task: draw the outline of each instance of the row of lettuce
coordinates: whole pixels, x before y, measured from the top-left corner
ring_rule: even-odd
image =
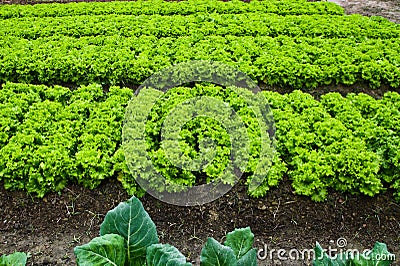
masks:
[[[124,153],[121,147],[121,135],[126,106],[133,95],[131,89],[112,87],[106,94],[100,85],[82,86],[75,90],[56,86],[52,87],[8,83],[3,86],[0,96],[1,123],[0,148],[0,180],[7,189],[22,189],[41,197],[52,191],[60,191],[69,183],[78,183],[90,188],[98,186],[104,179],[115,178],[121,181],[125,189],[131,194],[141,195],[143,191],[137,185],[126,165]],[[297,194],[310,196],[313,200],[320,201],[326,199],[330,190],[373,196],[389,188],[394,190],[396,197],[400,197],[400,94],[388,91],[382,99],[378,100],[364,94],[350,94],[346,97],[333,93],[326,94],[318,101],[306,93],[295,91],[285,95],[272,92],[263,92],[271,106],[276,124],[277,152],[273,165],[263,183],[250,196],[264,196],[271,187],[277,186],[285,175],[290,179],[294,190]],[[149,124],[146,128],[148,151],[153,162],[170,180],[183,184],[195,184],[198,173],[189,174],[176,169],[162,155],[157,131],[165,108],[169,110],[184,100],[194,96],[192,88],[177,88],[169,91],[166,103],[149,117]],[[215,138],[218,152],[224,156],[230,146],[229,139],[221,132],[222,128],[216,123],[204,119],[186,125],[182,132],[182,141],[186,141],[187,156],[197,157],[196,147],[202,138]],[[249,121],[249,132],[257,138],[257,131],[251,124],[251,115],[236,97],[226,97],[224,90],[217,93],[214,86],[202,85],[197,92],[210,92],[213,97],[231,101],[238,114],[243,116],[245,121]],[[216,155],[216,160],[199,175],[214,178],[226,163],[224,157]],[[257,162],[258,148],[250,146],[252,150],[248,171],[252,172]]]
[[[121,125],[124,115],[124,107],[132,95],[131,90],[127,89],[111,88],[109,93],[105,97],[101,86],[94,86],[82,87],[74,91],[67,88],[38,86],[15,84],[4,85],[0,95],[1,113],[1,137],[0,141],[1,155],[0,177],[6,188],[23,189],[42,198],[48,191],[59,191],[65,187],[67,183],[74,182],[94,189],[102,180],[117,175],[127,174],[123,152],[119,148],[121,140]]]
[[[351,85],[360,82],[368,83],[372,88],[384,84],[394,88],[400,88],[400,38],[376,39],[366,39],[361,42],[351,38],[335,38],[331,39],[321,38],[280,36],[276,37],[260,36],[210,36],[196,35],[160,38],[153,36],[126,37],[101,35],[77,38],[66,36],[55,36],[30,40],[10,36],[4,37],[0,43],[0,82],[10,81],[37,84],[76,84],[85,85],[93,83],[117,85],[132,84],[140,84],[153,73],[167,66],[191,60],[209,60],[221,62],[235,67],[250,76],[253,80],[262,81],[269,85],[297,89],[311,89],[320,85],[339,84]]]
[[[248,3],[238,0],[228,1],[206,0],[173,1],[151,0],[153,1],[112,2],[90,3],[47,4],[27,5],[0,5],[0,18],[4,19],[13,18],[38,17],[62,17],[86,15],[156,15],[187,15],[201,13],[236,14],[254,12],[271,13],[283,15],[318,14],[344,15],[344,10],[339,6],[330,2],[317,2],[309,3],[305,0],[284,0],[252,1]]]
[[[400,25],[379,17],[369,17],[358,15],[343,16],[339,15],[280,15],[261,12],[257,13],[228,14],[208,13],[198,13],[187,15],[171,15],[167,16],[159,15],[99,15],[95,16],[89,15],[62,17],[30,17],[7,19],[2,21],[3,27],[0,28],[0,37],[11,36],[31,40],[59,35],[78,38],[82,37],[103,36],[138,37],[142,35],[154,36],[159,38],[166,37],[178,37],[196,35],[208,36],[212,35],[219,36],[267,36],[271,37],[284,36],[294,37],[349,38],[362,42],[366,39],[381,39],[400,38]]]
[[[2,26],[0,30],[0,82],[20,82],[36,84],[70,84],[87,85],[93,83],[115,85],[139,85],[154,72],[167,66],[190,60],[211,60],[226,63],[239,69],[255,80],[274,86],[296,89],[310,89],[323,85],[340,84],[351,85],[360,82],[376,87],[384,85],[394,88],[400,87],[400,26],[380,17],[369,18],[357,15],[347,16],[339,6],[329,2],[283,1],[252,1],[248,3],[241,1],[192,0],[188,1],[147,1],[34,5],[0,5],[0,19]]]

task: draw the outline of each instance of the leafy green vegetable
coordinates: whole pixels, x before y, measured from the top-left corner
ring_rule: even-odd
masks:
[[[80,3],[68,5],[1,6],[0,17],[4,25],[0,30],[1,65],[0,74],[0,83],[8,81],[40,84],[86,84],[95,83],[112,85],[117,84],[140,84],[153,73],[161,68],[192,60],[209,60],[227,63],[238,68],[255,80],[275,86],[298,89],[312,89],[318,86],[341,83],[348,85],[363,81],[375,87],[385,84],[395,88],[400,87],[398,66],[400,26],[382,18],[354,15],[348,16],[340,6],[329,2],[313,2],[286,0],[254,1],[247,3],[237,0],[225,2],[213,0],[199,0],[164,2],[155,0],[129,3]]]
[[[126,258],[131,266],[141,265],[145,264],[146,248],[158,242],[158,238],[155,225],[143,207],[142,203],[137,198],[133,197],[126,202],[121,203],[114,209],[108,212],[103,222],[100,227],[100,235],[103,236],[109,234],[117,234],[123,237],[126,248]]]
[[[185,87],[177,87],[169,90],[164,94],[158,90],[149,88],[143,89],[129,104],[123,130],[124,141],[124,149],[127,162],[135,178],[139,178],[139,182],[146,184],[146,188],[159,193],[175,191],[179,191],[203,182],[209,184],[214,181],[232,185],[238,180],[233,169],[238,169],[245,173],[249,190],[255,196],[261,196],[271,187],[277,185],[282,177],[278,159],[271,180],[267,177],[267,172],[272,163],[273,151],[273,144],[269,136],[265,136],[272,121],[267,121],[267,125],[261,128],[256,104],[260,95],[256,96],[249,90],[232,87],[223,88],[218,86],[205,84],[196,84],[193,88]],[[128,190],[132,177],[127,176],[121,180]]]
[[[337,93],[329,93],[322,96],[319,102],[309,95],[296,90],[290,94],[282,95],[270,92],[264,92],[271,105],[276,123],[277,133],[277,149],[288,170],[288,175],[291,179],[296,193],[309,196],[316,201],[326,200],[328,188],[333,188],[340,191],[373,196],[384,190],[387,182],[396,188],[394,180],[398,180],[396,171],[398,162],[396,158],[397,151],[392,147],[399,147],[397,143],[399,135],[390,130],[390,126],[381,126],[376,122],[384,117],[376,114],[381,110],[385,110],[389,104],[383,103],[383,100],[372,99],[363,94],[355,95],[350,93],[346,98]],[[395,107],[391,111],[396,117]]]
[[[81,170],[79,174],[78,182],[92,189],[96,187],[105,179],[113,176],[115,172],[120,175],[123,169],[115,169],[114,164],[119,164],[121,159],[115,154],[121,142],[121,134],[123,118],[126,105],[133,94],[130,89],[122,89],[115,87],[111,87],[104,100],[92,103],[89,116],[85,122],[85,126],[81,134],[78,138],[78,142],[77,151],[75,155],[78,164],[77,167]]]
[[[303,14],[320,14],[343,15],[345,11],[341,7],[335,4],[328,2],[306,3],[302,1],[284,0],[256,1],[248,3],[238,0],[223,2],[212,0],[189,0],[191,1],[179,2],[152,1],[120,3],[118,2],[104,3],[73,3],[69,5],[61,5],[56,3],[27,6],[12,5],[4,6],[0,9],[0,18],[54,17],[62,17],[88,15],[100,15],[104,14],[113,15],[132,15],[136,16],[141,14],[150,15],[170,15],[179,14],[186,15],[200,13],[215,13],[219,14],[232,13],[237,14],[262,11],[266,13],[274,13],[283,15],[292,14],[296,15]]]
[[[124,238],[119,235],[115,234],[107,234],[93,239],[87,244],[73,248],[77,258],[77,265],[106,265],[121,266],[125,265],[126,258],[125,243]]]
[[[249,195],[256,197],[264,196],[271,188],[277,186],[286,173],[291,180],[296,193],[309,196],[318,202],[326,199],[328,189],[373,196],[390,187],[394,189],[395,197],[400,200],[400,133],[400,95],[391,91],[378,100],[364,94],[350,94],[344,97],[336,93],[329,93],[322,96],[320,101],[305,93],[297,91],[284,95],[271,92],[263,92],[271,106],[276,124],[276,152],[274,158],[260,159],[260,132],[257,123],[246,102],[232,90],[222,90],[215,86],[202,85],[192,89],[186,87],[174,88],[162,97],[167,100],[154,107],[143,128],[132,128],[131,135],[136,137],[139,132],[147,132],[146,147],[132,146],[140,155],[148,146],[153,165],[167,177],[173,190],[173,184],[193,185],[202,182],[209,182],[217,177],[226,164],[231,140],[224,127],[214,119],[197,118],[184,125],[179,133],[180,153],[194,162],[208,162],[202,173],[176,168],[163,151],[162,143],[159,139],[160,129],[168,111],[191,97],[204,93],[229,102],[248,128],[247,133],[250,138],[247,169],[244,176]],[[57,86],[51,87],[11,83],[3,85],[0,95],[0,119],[3,130],[0,134],[0,179],[7,189],[22,189],[41,197],[51,191],[60,191],[69,183],[78,183],[90,188],[98,186],[105,179],[118,178],[130,195],[140,196],[144,194],[128,167],[127,162],[137,168],[134,174],[143,173],[143,177],[153,181],[154,190],[161,186],[150,171],[140,169],[148,169],[139,156],[126,161],[121,132],[126,107],[132,95],[132,90],[111,87],[106,95],[100,85],[82,86],[74,90]],[[260,186],[253,190],[251,174],[260,164],[269,171],[260,171],[258,178],[265,177]],[[217,153],[207,153],[209,139],[215,140],[212,144]],[[142,102],[132,112],[144,111],[146,103]],[[233,179],[227,177],[226,181],[231,183]]]
[[[394,262],[395,258],[395,255],[388,252],[386,244],[378,242],[376,242],[372,250],[369,252],[362,254],[358,257],[355,257],[352,261],[352,265],[357,266],[386,266],[390,265]]]
[[[378,21],[365,16],[358,15],[344,16],[337,16],[318,14],[281,15],[261,12],[251,13],[228,13],[224,14],[212,13],[179,14],[163,15],[156,14],[146,15],[144,9],[142,14],[135,16],[128,14],[119,15],[115,14],[101,14],[94,16],[86,14],[77,16],[37,17],[16,18],[3,21],[4,26],[0,31],[0,36],[7,35],[33,40],[38,38],[51,37],[55,31],[58,35],[83,38],[99,35],[108,36],[119,35],[123,37],[133,37],[143,35],[153,35],[159,38],[168,37],[178,37],[196,35],[208,36],[213,35],[224,36],[228,35],[235,36],[268,36],[272,37],[283,36],[297,37],[300,35],[304,37],[343,38],[355,38],[360,41],[366,38],[377,39],[383,39],[398,38],[400,34],[399,26],[389,21]],[[236,53],[241,53],[240,48],[238,47]],[[365,29],[360,29],[361,25]]]
[[[111,265],[126,266],[124,265],[141,266],[190,266],[184,255],[180,253],[178,249],[168,244],[159,244],[155,225],[141,203],[136,197],[133,197],[126,202],[121,203],[115,208],[108,212],[100,228],[100,237],[95,238],[87,244],[81,246],[75,247],[74,252],[77,258],[78,265]],[[219,244],[216,240],[209,238],[202,251],[201,256],[201,265],[238,265],[243,266],[247,265],[256,266],[257,262],[256,249],[252,248],[254,237],[249,227],[248,228],[238,229],[228,234],[224,245]]]
[[[330,38],[293,36],[244,36],[216,35],[204,36],[195,34],[186,36],[159,38],[153,35],[144,35],[122,38],[118,35],[108,36],[99,35],[79,38],[67,36],[52,36],[30,40],[12,36],[0,37],[0,47],[4,55],[0,60],[3,66],[0,70],[0,82],[10,81],[28,83],[57,84],[63,83],[82,84],[96,83],[113,85],[118,84],[140,84],[153,73],[165,67],[191,60],[209,60],[222,62],[237,67],[251,78],[269,85],[307,90],[315,88],[319,85],[340,83],[349,85],[358,82],[364,82],[375,88],[383,83],[395,88],[400,87],[399,80],[400,70],[396,65],[399,55],[400,46],[397,42],[398,38],[378,39],[361,38],[361,42],[355,38]],[[379,69],[378,73],[361,75],[375,69]],[[364,51],[373,52],[369,58]],[[43,52],[47,55],[46,59],[42,59]],[[380,60],[379,66],[374,62]],[[353,62],[363,62],[358,64]]]
[[[339,254],[334,258],[330,258],[323,249],[317,241],[315,249],[315,258],[313,261],[313,266],[379,266],[387,266],[391,265],[394,261],[395,255],[388,252],[386,245],[384,243],[376,242],[373,249],[362,254],[356,253],[352,253],[352,251],[344,252]]]
[[[15,253],[8,255],[4,255],[0,256],[0,266],[25,266],[27,262],[27,260],[28,256],[30,255],[22,252],[15,252]]]
[[[237,266],[257,266],[257,250],[254,248],[253,248],[245,254],[245,255],[238,259],[237,264]]]
[[[77,258],[78,265],[110,265],[123,266],[127,265],[168,266],[190,266],[185,257],[179,250],[168,244],[159,244],[155,226],[142,204],[137,198],[133,197],[126,202],[121,203],[115,208],[108,212],[101,226],[100,232],[101,236],[95,238],[87,244],[75,247],[74,252]],[[226,235],[226,239],[223,245],[212,238],[208,238],[201,252],[200,261],[200,266],[257,266],[257,250],[253,248],[254,236],[249,227],[234,230]],[[315,258],[313,262],[313,266],[389,266],[394,260],[394,254],[389,253],[385,244],[377,242],[372,251],[362,254],[342,253],[335,258],[330,258],[317,241],[315,249]],[[0,258],[0,266],[2,261],[6,255]]]
[[[254,236],[249,227],[246,228],[238,229],[234,230],[236,231],[231,232],[226,235],[226,239],[224,243],[224,245],[232,248],[237,259],[241,258],[242,257],[252,249],[252,247],[254,240]]]
[[[206,243],[201,252],[200,263],[201,266],[237,266],[237,260],[233,250],[230,247],[222,245],[212,238],[208,238]]]
[[[329,257],[317,241],[315,249],[315,258],[313,261],[313,266],[344,266],[348,265],[347,262],[348,261],[344,261],[340,258],[333,259]]]
[[[242,265],[257,266],[257,254],[256,249],[252,248],[254,240],[254,236],[249,227],[246,228],[236,229],[232,232],[228,233],[225,240],[224,245],[222,245],[212,238],[209,238],[206,243],[202,250],[200,260],[200,264],[205,266],[218,265]]]
[[[192,264],[186,262],[186,258],[179,251],[179,250],[172,246],[167,244],[154,244],[147,248],[146,262],[148,266],[189,266]]]

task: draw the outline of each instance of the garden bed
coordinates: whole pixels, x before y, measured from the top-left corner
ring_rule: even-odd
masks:
[[[331,192],[326,203],[313,203],[309,198],[294,195],[289,181],[285,180],[277,188],[270,191],[266,197],[259,199],[248,198],[245,187],[237,186],[229,193],[212,203],[195,207],[178,207],[164,203],[147,195],[141,201],[155,223],[162,243],[171,243],[190,259],[198,262],[200,251],[207,238],[212,236],[221,242],[222,237],[235,228],[250,226],[255,236],[255,247],[260,249],[267,245],[269,249],[312,249],[317,241],[325,248],[337,248],[335,241],[344,237],[348,243],[347,248],[367,249],[372,247],[375,241],[386,242],[390,251],[400,257],[400,238],[398,234],[400,230],[400,205],[393,199],[391,191],[375,197],[355,196]],[[68,186],[61,195],[53,193],[40,200],[29,197],[26,193],[5,191],[1,186],[2,200],[0,204],[2,211],[2,220],[0,226],[0,247],[2,252],[9,253],[19,250],[31,253],[32,257],[27,265],[74,265],[73,247],[86,243],[99,234],[99,227],[107,211],[113,208],[120,202],[129,198],[122,188],[119,182],[107,182],[92,191],[78,186]],[[270,258],[260,261],[259,265],[307,265],[305,261],[280,261],[273,252],[273,262]]]
[[[397,262],[393,265],[399,265],[400,251],[400,204],[394,200],[392,189],[373,197],[345,194],[330,190],[326,201],[322,203],[313,202],[309,197],[295,195],[289,179],[286,175],[279,186],[270,190],[265,197],[257,199],[248,197],[245,185],[237,185],[228,194],[213,202],[202,206],[192,207],[180,207],[166,204],[148,195],[141,199],[145,208],[156,224],[161,242],[173,244],[186,256],[197,265],[199,261],[200,250],[208,237],[212,236],[219,241],[223,241],[222,237],[235,228],[250,226],[255,236],[255,247],[263,250],[268,245],[268,251],[280,249],[312,249],[317,241],[325,248],[338,248],[336,242],[340,237],[347,240],[346,248],[355,248],[361,251],[372,247],[375,241],[385,242],[389,250],[397,256]],[[99,227],[107,211],[115,207],[120,202],[130,198],[117,180],[108,180],[92,191],[77,185],[69,185],[59,193],[49,193],[42,200],[23,192],[6,190],[0,181],[0,255],[19,251],[28,252],[32,255],[27,265],[75,265],[74,247],[88,242],[99,234]],[[367,15],[382,15],[398,23],[400,14],[397,1],[365,1],[361,3],[350,0],[346,1],[336,0],[339,4],[343,5],[348,13],[361,13]],[[400,91],[381,84],[380,88],[370,89],[357,83],[351,86],[331,85],[308,90],[318,99],[325,92],[338,91],[344,94],[351,92],[364,92],[378,99],[388,90]],[[273,258],[268,258],[259,261],[259,265],[308,265],[310,260],[293,260],[289,261],[277,259],[277,252],[272,252]],[[277,89],[284,94],[292,90]],[[34,3],[27,1],[11,1],[9,2]],[[381,9],[370,9],[380,4]],[[266,85],[263,89],[271,88]]]
[[[373,197],[346,194],[329,190],[326,202],[315,203],[308,197],[296,195],[289,179],[286,175],[277,188],[272,188],[265,197],[255,199],[248,196],[246,186],[238,184],[226,195],[211,203],[196,207],[180,207],[167,204],[146,194],[142,199],[144,206],[156,224],[161,242],[173,244],[193,262],[198,263],[200,251],[206,239],[211,236],[222,242],[224,235],[236,228],[249,226],[255,235],[255,247],[263,250],[267,244],[269,251],[281,249],[289,250],[294,249],[300,250],[313,248],[317,240],[323,247],[338,248],[336,242],[340,238],[345,238],[348,243],[345,247],[363,250],[372,247],[375,241],[386,242],[390,251],[399,257],[400,235],[400,204],[394,200],[392,189]],[[107,211],[115,207],[119,202],[127,200],[129,196],[117,180],[104,181],[98,188],[90,190],[77,185],[69,185],[59,193],[49,193],[42,199],[38,199],[33,195],[29,195],[25,192],[5,190],[0,182],[0,208],[2,212],[0,227],[0,251],[7,254],[17,251],[31,252],[31,257],[28,265],[71,265],[75,264],[74,247],[88,242],[99,234],[99,227]],[[312,92],[317,99],[324,92],[338,91],[344,94],[356,91],[368,93],[377,98],[381,98],[388,88],[368,90],[359,85],[350,87],[342,86],[319,88]],[[273,252],[271,257],[259,261],[259,265],[307,265],[310,260],[286,261],[277,259],[277,253]]]

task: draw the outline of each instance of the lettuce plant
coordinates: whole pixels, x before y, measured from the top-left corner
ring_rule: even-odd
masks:
[[[269,188],[278,184],[282,177],[283,168],[281,163],[277,158],[273,163],[273,144],[266,133],[273,129],[271,112],[264,115],[269,119],[264,125],[258,121],[261,112],[259,95],[255,95],[249,90],[232,86],[224,88],[208,84],[197,84],[193,87],[174,87],[163,94],[158,90],[147,88],[142,90],[129,104],[127,110],[128,115],[123,128],[124,149],[127,163],[135,178],[128,175],[124,176],[121,180],[125,188],[129,190],[131,186],[136,187],[136,181],[140,178],[140,182],[147,184],[152,190],[160,192],[182,191],[184,187],[197,185],[202,182],[209,184],[214,181],[221,181],[225,184],[233,185],[236,180],[235,169],[239,169],[243,175],[253,196],[263,196]],[[274,167],[273,176],[268,176],[268,167],[273,164],[280,167]],[[254,188],[256,183],[261,185]]]
[[[244,135],[249,137],[249,153],[234,158],[249,158],[243,177],[250,196],[257,197],[264,196],[269,189],[278,185],[284,175],[288,176],[296,193],[310,197],[316,201],[326,200],[329,188],[348,193],[373,196],[389,188],[393,189],[396,199],[400,200],[400,100],[400,93],[387,92],[383,98],[378,100],[364,94],[348,94],[345,98],[337,93],[324,94],[318,102],[309,94],[298,91],[283,95],[269,91],[262,92],[267,99],[272,110],[276,126],[276,152],[272,162],[261,160],[260,134],[266,130],[258,128],[254,115],[237,92],[229,88],[222,90],[218,87],[203,84],[194,88],[176,87],[159,98],[160,103],[153,108],[142,131],[146,133],[146,149],[134,145],[131,149],[141,154],[147,151],[153,165],[167,180],[172,189],[179,185],[190,186],[211,182],[218,179],[228,161],[231,137],[235,140]],[[144,160],[145,156],[125,156],[121,133],[126,106],[134,93],[129,89],[112,87],[105,95],[100,85],[82,86],[75,90],[56,86],[52,87],[11,83],[3,84],[0,95],[0,180],[6,189],[22,189],[41,198],[49,192],[59,192],[69,183],[80,184],[92,189],[111,177],[119,180],[130,195],[141,197],[144,193],[134,178],[140,172],[142,179],[152,180],[153,190],[161,189],[163,185],[148,170],[132,173],[128,167],[129,159],[140,170],[148,166]],[[167,111],[180,106],[188,99],[203,94],[230,104],[245,124],[245,135],[238,130],[233,134],[228,134],[219,120],[199,116],[183,125],[178,135],[179,145],[174,146],[165,141],[161,141],[161,128],[174,132],[174,124],[167,126],[162,123],[166,121],[177,121],[183,115],[177,112],[171,117]],[[252,176],[257,164],[262,165],[271,163],[269,171],[259,171],[264,179],[256,189],[251,189]],[[140,100],[135,112],[144,109],[148,103]],[[175,162],[194,162],[180,169]],[[171,151],[167,158],[163,145],[170,145]],[[130,136],[137,137],[139,130],[131,129]],[[193,171],[194,163],[200,164],[199,171]],[[231,176],[227,176],[226,182],[231,182]]]
[[[365,37],[345,38],[326,38],[295,35],[296,37],[281,35],[277,38],[268,36],[248,36],[214,35],[206,36],[199,34],[177,37],[160,38],[154,35],[142,35],[122,38],[118,35],[108,36],[100,35],[78,38],[63,35],[40,38],[31,40],[9,35],[2,38],[0,43],[4,57],[0,59],[2,66],[0,70],[0,82],[8,81],[28,83],[55,84],[73,83],[77,85],[94,83],[114,85],[119,84],[130,84],[139,85],[156,71],[168,66],[191,60],[208,60],[224,62],[232,66],[236,66],[254,80],[273,86],[309,90],[321,85],[339,83],[349,85],[362,81],[374,87],[387,83],[390,87],[398,88],[400,71],[395,66],[399,57],[391,39],[382,38],[376,39],[365,39]],[[45,51],[48,56],[43,60],[35,60]],[[369,55],[362,57],[363,51],[369,51]],[[364,61],[356,65],[355,61]],[[379,64],[375,60],[382,60]],[[65,60],[66,55],[71,56]],[[393,31],[390,35],[397,34]]]
[[[393,43],[399,36],[398,26],[384,19],[359,16],[345,16],[342,8],[330,2],[307,3],[300,1],[253,1],[249,4],[238,1],[193,0],[176,2],[148,1],[137,3],[118,3],[106,4],[92,3],[69,6],[44,5],[17,7],[5,6],[0,9],[0,18],[4,26],[0,30],[1,57],[0,82],[10,81],[30,83],[55,84],[71,83],[76,84],[98,83],[107,84],[140,84],[155,71],[165,66],[195,59],[225,62],[238,67],[253,78],[271,85],[301,89],[314,88],[318,85],[343,83],[348,85],[363,81],[375,86],[385,83],[394,88],[399,88],[398,49],[397,43]]]
[[[115,208],[107,213],[103,222],[100,227],[100,236],[93,239],[88,243],[74,248],[74,252],[77,258],[77,265],[104,265],[127,266],[163,266],[167,265],[172,266],[189,266],[192,264],[186,261],[185,256],[176,248],[168,244],[163,244],[159,243],[158,237],[155,225],[148,214],[144,209],[142,203],[135,197],[133,197],[126,202],[121,203]],[[227,234],[224,244],[220,244],[214,238],[209,238],[202,250],[200,260],[202,266],[257,266],[257,261],[256,250],[252,247],[254,240],[254,236],[249,227],[241,229],[237,229],[232,232]]]
[[[60,5],[55,3],[51,4],[26,5],[26,6],[15,5],[3,6],[0,10],[0,18],[4,19],[11,18],[52,18],[62,17],[66,20],[68,17],[88,15],[92,19],[100,15],[130,15],[134,16],[145,15],[160,15],[164,16],[179,15],[186,15],[202,13],[229,14],[238,14],[263,11],[268,14],[273,13],[283,15],[293,14],[294,15],[311,14],[344,15],[344,9],[336,4],[328,2],[311,2],[306,4],[301,1],[286,0],[262,1],[254,1],[247,3],[243,1],[237,0],[227,2],[211,0],[190,0],[192,1],[179,2],[159,1],[129,2],[125,3],[115,2],[108,3],[98,2],[90,3],[86,2],[80,3],[74,3],[70,6]]]

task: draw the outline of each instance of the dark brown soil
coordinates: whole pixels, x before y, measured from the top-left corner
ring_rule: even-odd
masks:
[[[244,186],[238,185],[223,197],[209,204],[195,207],[178,207],[164,203],[147,195],[142,200],[144,206],[156,224],[161,242],[173,244],[197,265],[201,248],[208,237],[213,237],[222,242],[225,234],[236,228],[249,226],[255,235],[255,246],[262,250],[266,244],[269,249],[308,249],[313,248],[317,240],[324,248],[337,248],[336,243],[330,243],[342,237],[348,241],[347,248],[355,248],[362,250],[372,247],[375,241],[384,242],[395,255],[400,259],[400,204],[395,202],[390,191],[374,198],[348,195],[332,192],[325,203],[316,203],[305,197],[294,195],[289,183],[286,179],[278,188],[271,190],[267,197],[259,199],[248,198]],[[127,200],[129,196],[124,192],[119,182],[109,181],[92,191],[76,186],[69,186],[60,195],[55,193],[47,196],[42,200],[35,199],[22,192],[5,191],[0,185],[0,207],[1,211],[0,224],[0,253],[10,253],[16,251],[30,252],[29,265],[75,265],[73,247],[86,243],[99,234],[99,227],[107,211],[113,208],[121,201]],[[273,252],[273,259],[260,260],[260,265],[307,265],[307,261],[280,261]]]
[[[310,89],[303,91],[310,94],[318,101],[322,95],[332,92],[336,92],[342,94],[340,95],[345,96],[350,93],[363,93],[369,95],[375,99],[379,99],[383,97],[386,92],[392,91],[400,93],[400,88],[394,88],[384,84],[376,88],[372,89],[367,84],[358,83],[351,85],[335,84],[320,86],[314,89]],[[264,83],[260,83],[258,87],[262,90],[266,90],[275,91],[284,94],[292,92],[294,88],[279,88],[270,86]]]
[[[368,16],[381,16],[386,18],[396,23],[400,23],[400,0],[328,0],[343,6],[347,14],[360,14]]]
[[[179,207],[166,204],[148,195],[142,198],[143,204],[156,224],[161,242],[172,244],[198,266],[201,247],[209,236],[223,242],[223,236],[235,228],[250,226],[255,236],[255,246],[259,249],[277,250],[281,248],[286,250],[295,249],[299,250],[313,248],[317,240],[324,248],[337,248],[336,241],[340,238],[347,239],[347,248],[355,248],[361,251],[372,247],[375,241],[386,242],[390,251],[396,255],[397,261],[392,265],[400,265],[400,204],[393,199],[391,191],[373,198],[332,192],[325,203],[313,203],[309,198],[295,195],[288,180],[284,180],[276,189],[271,190],[265,198],[257,199],[248,198],[243,186],[237,185],[225,196],[209,204],[195,207]],[[99,227],[107,211],[113,208],[120,202],[129,198],[118,181],[109,180],[93,191],[74,185],[69,186],[59,194],[55,193],[47,195],[44,199],[37,199],[22,192],[6,191],[0,182],[0,254],[7,254],[17,251],[29,252],[31,256],[28,261],[28,265],[75,265],[74,247],[88,242],[99,234]],[[400,23],[400,2],[396,0],[331,0],[345,7],[347,13],[360,13],[366,15],[381,15],[395,22]],[[312,94],[317,97],[323,93],[334,90],[345,94],[350,91],[362,91],[379,98],[387,89],[366,90],[356,86],[348,87],[339,86],[334,88],[330,86],[316,89]],[[309,265],[310,261],[279,260],[275,251],[273,257],[258,261],[260,265]],[[17,2],[32,3],[37,1],[2,0],[1,3]]]

